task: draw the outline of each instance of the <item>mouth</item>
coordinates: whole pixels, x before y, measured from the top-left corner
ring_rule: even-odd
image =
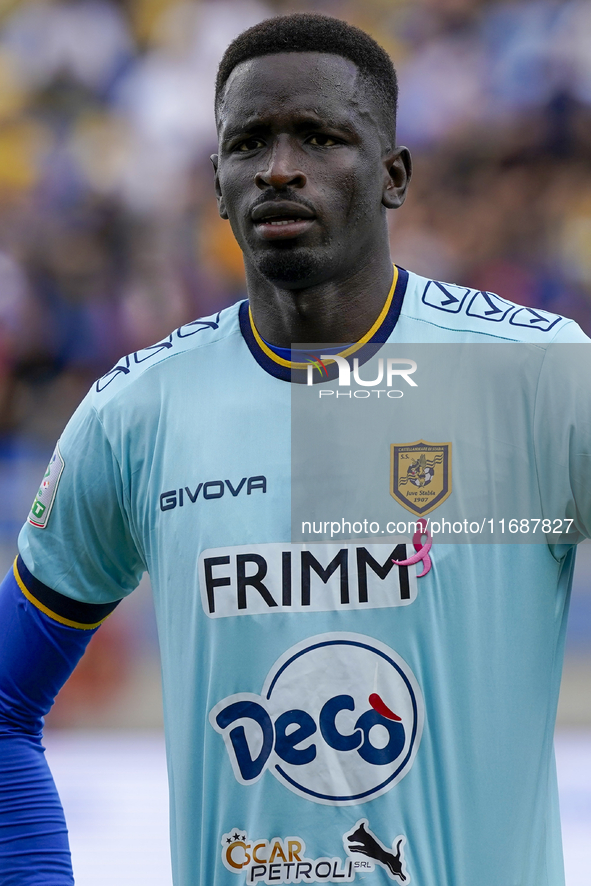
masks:
[[[263,240],[291,239],[299,236],[306,232],[313,224],[316,218],[314,212],[301,204],[290,201],[269,201],[254,208],[251,213],[251,217],[258,235]]]

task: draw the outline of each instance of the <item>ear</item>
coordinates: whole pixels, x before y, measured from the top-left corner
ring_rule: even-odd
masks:
[[[220,217],[227,220],[228,216],[225,206],[224,199],[222,195],[219,179],[218,169],[219,159],[217,154],[212,154],[210,157],[214,170],[215,177],[214,180],[214,187],[217,200],[218,210]]]
[[[382,198],[382,204],[388,209],[395,209],[400,207],[404,202],[412,174],[412,160],[409,150],[405,147],[397,147],[384,157],[384,186]]]

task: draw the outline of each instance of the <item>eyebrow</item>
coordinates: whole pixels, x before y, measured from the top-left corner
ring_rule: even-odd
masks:
[[[309,129],[325,127],[346,132],[352,135],[358,135],[358,131],[345,120],[337,120],[324,118],[311,114],[307,114],[294,122],[294,130],[299,131]],[[254,134],[266,131],[271,128],[270,123],[257,117],[253,117],[241,125],[229,127],[225,130],[223,137],[225,141],[243,134]]]

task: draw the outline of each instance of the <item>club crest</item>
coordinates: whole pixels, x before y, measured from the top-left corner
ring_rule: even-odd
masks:
[[[422,516],[432,511],[448,498],[452,491],[451,443],[430,443],[422,440],[400,445],[391,444],[390,494],[405,508],[415,514]]]

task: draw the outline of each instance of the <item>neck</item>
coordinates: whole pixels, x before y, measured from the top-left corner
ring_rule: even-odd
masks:
[[[264,340],[276,346],[288,348],[294,343],[346,343],[358,341],[370,328],[380,314],[392,283],[393,270],[390,256],[386,253],[378,259],[360,265],[343,279],[336,278],[300,289],[283,289],[271,283],[247,265],[247,286],[252,314],[257,329]]]

